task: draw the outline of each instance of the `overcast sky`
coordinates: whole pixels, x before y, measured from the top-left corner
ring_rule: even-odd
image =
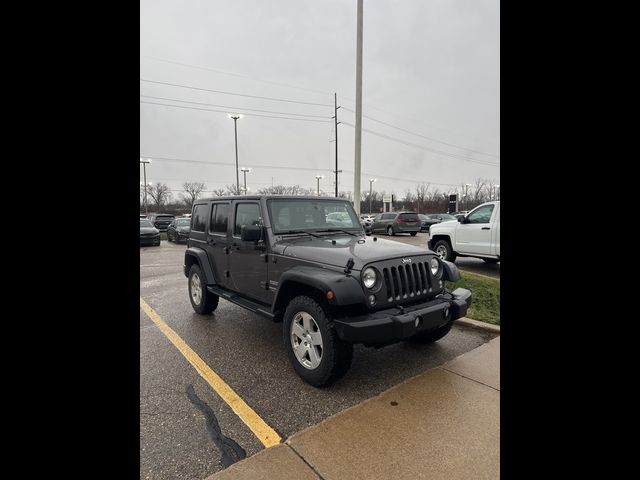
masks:
[[[276,183],[316,188],[315,175],[325,175],[320,189],[333,192],[335,155],[333,117],[333,91],[338,94],[338,120],[345,123],[338,126],[340,190],[353,191],[354,144],[355,96],[356,0],[179,0],[141,0],[140,79],[240,94],[233,95],[140,81],[140,156],[154,159],[147,169],[147,182],[165,182],[177,193],[184,181],[203,181],[209,191],[235,182],[234,123],[225,112],[247,113],[238,122],[239,165],[253,168],[246,180],[252,191]],[[499,93],[499,2],[495,0],[364,0],[363,41],[363,115],[423,136],[413,135],[364,117],[363,128],[362,143],[362,191],[369,191],[369,178],[376,177],[375,190],[401,194],[421,181],[443,190],[484,177],[499,183],[500,100]],[[253,98],[247,95],[318,104],[313,105]],[[259,115],[315,120],[307,121],[265,117]]]

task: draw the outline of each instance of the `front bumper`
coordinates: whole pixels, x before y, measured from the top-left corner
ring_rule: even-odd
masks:
[[[160,235],[159,235],[155,237],[140,237],[140,246],[155,246],[160,245]]]
[[[435,329],[466,315],[468,307],[471,305],[472,295],[468,289],[458,288],[450,293],[446,293],[430,301],[405,308],[395,307],[360,316],[334,320],[335,327],[339,338],[343,341],[351,343],[362,343],[366,345],[386,344],[409,338],[421,332]]]
[[[397,232],[403,233],[418,232],[421,230],[421,226],[419,225],[412,226],[404,225],[397,224],[395,228]]]

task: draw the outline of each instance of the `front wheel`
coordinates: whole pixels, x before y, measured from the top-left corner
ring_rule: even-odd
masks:
[[[440,257],[440,259],[452,262],[455,261],[456,255],[452,248],[450,244],[447,240],[440,240],[435,243],[434,249],[435,253]]]
[[[285,347],[290,361],[297,374],[306,382],[316,387],[322,387],[327,386],[344,376],[350,367],[353,355],[353,345],[341,341],[337,335],[330,318],[322,305],[315,300],[305,295],[301,295],[294,298],[287,307],[283,319],[283,332]]]
[[[196,313],[203,315],[209,314],[217,308],[219,301],[219,296],[208,291],[205,284],[203,275],[199,265],[195,264],[190,267],[188,281],[188,289],[189,297],[192,307]]]
[[[392,226],[389,226],[387,229],[387,233],[389,236],[393,236],[395,232],[394,231]]]

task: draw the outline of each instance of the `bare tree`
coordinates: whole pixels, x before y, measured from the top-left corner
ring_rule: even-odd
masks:
[[[215,196],[225,196],[227,191],[223,188],[218,188],[220,189],[214,189],[211,193]]]
[[[428,195],[430,184],[421,183],[416,186],[415,191],[415,198],[417,205],[417,211],[419,214],[421,210],[425,211],[426,206],[426,202]]]
[[[241,195],[242,193],[242,187],[238,187],[238,185],[234,184],[230,185],[226,185],[226,190],[225,194],[230,195]]]
[[[185,182],[182,186],[185,193],[180,195],[181,198],[185,205],[191,210],[194,202],[200,197],[202,193],[205,189],[205,184],[200,182]]]
[[[171,200],[172,194],[169,188],[166,184],[162,183],[157,183],[147,188],[147,193],[153,201],[158,211],[160,211],[166,203],[167,204]]]

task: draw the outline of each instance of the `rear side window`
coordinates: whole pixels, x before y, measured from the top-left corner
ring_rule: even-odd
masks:
[[[260,225],[261,223],[260,209],[258,204],[253,203],[251,204],[247,203],[237,204],[236,211],[235,222],[234,235],[240,236],[242,226],[249,225]]]
[[[229,210],[229,204],[216,204],[212,206],[212,213],[210,225],[210,233],[221,234],[226,235],[227,231]]]
[[[204,232],[206,223],[206,217],[208,205],[206,204],[200,204],[195,206],[192,217],[191,230],[200,232]]]
[[[417,221],[418,219],[418,215],[415,213],[403,213],[399,215],[399,217],[400,219],[412,221]]]
[[[391,213],[386,213],[388,214],[383,214],[382,217],[383,220],[391,219],[395,218],[395,214]]]

